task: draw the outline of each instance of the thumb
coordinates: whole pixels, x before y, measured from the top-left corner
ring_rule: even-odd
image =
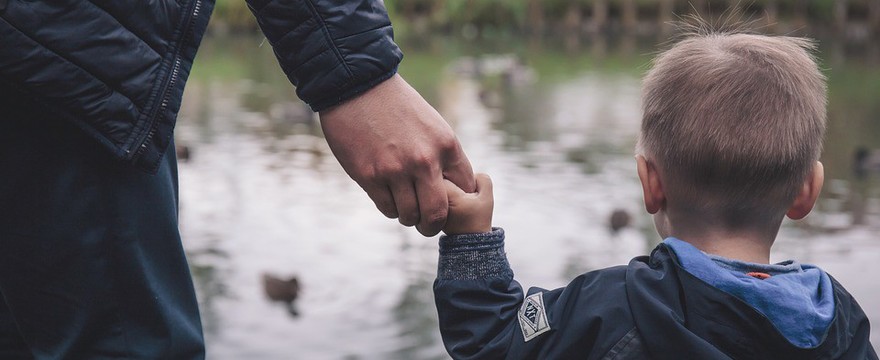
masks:
[[[479,197],[483,197],[488,196],[489,198],[493,198],[493,186],[491,178],[487,174],[483,173],[475,174],[476,186],[476,191]]]
[[[444,162],[443,169],[444,178],[448,179],[455,184],[465,192],[470,193],[475,191],[475,181],[472,167],[467,157],[464,153],[459,143],[456,143],[455,149]]]

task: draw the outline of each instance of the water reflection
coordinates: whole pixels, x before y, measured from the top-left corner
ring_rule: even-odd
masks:
[[[314,116],[293,95],[293,90],[277,66],[271,50],[259,37],[206,38],[185,96],[176,140],[192,149],[192,161],[181,164],[181,227],[196,283],[211,358],[404,359],[446,359],[439,337],[431,291],[436,265],[436,242],[381,216],[360,188],[346,176],[330,153]],[[634,255],[646,253],[659,241],[649,217],[643,213],[632,153],[639,122],[639,79],[658,40],[594,36],[586,39],[558,39],[477,43],[444,38],[422,39],[408,49],[401,72],[454,126],[476,169],[492,174],[496,188],[496,223],[508,230],[508,253],[519,280],[526,286],[559,287],[581,272],[624,263]],[[880,257],[880,245],[874,235],[880,227],[880,176],[856,176],[852,163],[857,148],[880,149],[880,61],[876,44],[849,46],[841,41],[825,41],[822,56],[829,79],[829,131],[824,156],[828,182],[816,212],[805,221],[784,224],[777,246],[779,260],[790,257],[821,264],[850,289],[876,323],[880,323],[880,286],[862,274]],[[285,308],[266,300],[260,277],[264,271],[298,275],[304,290],[298,300],[299,319],[290,318]],[[618,209],[631,215],[631,224],[614,235],[608,231],[609,216]]]
[[[411,359],[443,359],[447,358],[444,353],[437,350],[443,346],[437,329],[438,321],[436,311],[425,311],[434,307],[432,287],[434,278],[436,274],[436,244],[432,241],[410,236],[402,236],[403,240],[400,250],[401,258],[401,272],[405,277],[405,284],[402,294],[392,308],[394,320],[398,327],[396,337],[401,340],[399,347],[393,350],[383,358],[404,360]]]

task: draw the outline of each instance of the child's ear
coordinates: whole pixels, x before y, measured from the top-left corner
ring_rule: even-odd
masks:
[[[646,210],[651,214],[655,214],[660,210],[665,207],[666,200],[659,173],[654,165],[648,161],[645,157],[641,155],[636,156],[638,174],[643,190],[644,199]]]
[[[817,161],[814,166],[810,174],[805,181],[801,190],[796,197],[793,203],[785,215],[794,220],[802,219],[810,213],[816,202],[821,191],[824,181],[824,168],[822,163]]]

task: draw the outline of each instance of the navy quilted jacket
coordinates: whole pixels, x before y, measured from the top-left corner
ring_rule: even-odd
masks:
[[[473,360],[502,359],[694,360],[789,360],[822,359],[877,360],[877,356],[870,342],[870,326],[868,318],[855,300],[836,280],[832,279],[835,308],[834,319],[825,332],[821,343],[812,348],[801,348],[790,343],[767,317],[747,303],[702,281],[683,269],[676,255],[666,244],[659,244],[649,256],[636,257],[627,265],[592,271],[577,277],[565,287],[551,290],[534,287],[525,292],[514,278],[504,250],[504,231],[496,227],[491,233],[441,236],[438,275],[433,287],[443,342],[452,358]],[[539,263],[548,259],[533,258]]]
[[[213,7],[213,0],[60,0],[52,1],[0,0],[0,86],[23,92],[45,106],[34,111],[51,111],[58,117],[74,123],[101,143],[116,157],[148,171],[155,171],[170,142],[186,80]],[[337,104],[392,76],[403,56],[394,42],[389,20],[381,0],[328,1],[324,0],[249,0],[248,4],[275,51],[283,69],[297,89],[298,95],[317,111]],[[0,113],[0,121],[16,121],[5,118]]]

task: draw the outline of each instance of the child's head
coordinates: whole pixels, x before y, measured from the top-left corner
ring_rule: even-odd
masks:
[[[662,192],[661,204],[650,205],[646,188],[646,204],[652,213],[662,210],[685,217],[696,216],[729,229],[778,226],[785,214],[798,219],[810,211],[821,186],[821,164],[817,163],[821,150],[826,118],[826,94],[825,81],[811,53],[815,46],[809,39],[736,33],[709,33],[689,36],[658,56],[643,82],[643,115],[638,151],[648,162],[640,165],[640,177],[645,166],[650,167]],[[808,200],[807,208],[792,212],[792,206]]]

